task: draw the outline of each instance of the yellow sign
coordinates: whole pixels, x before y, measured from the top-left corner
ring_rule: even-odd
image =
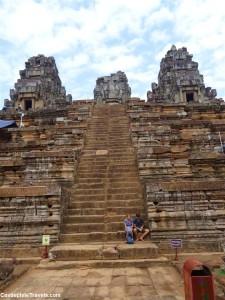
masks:
[[[50,235],[42,235],[42,245],[49,245],[50,243]]]

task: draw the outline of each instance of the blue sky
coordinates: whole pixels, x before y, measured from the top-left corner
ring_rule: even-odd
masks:
[[[9,92],[19,77],[19,70],[25,69],[25,63],[30,57],[40,54],[47,56],[54,56],[55,58],[62,84],[66,89],[67,94],[71,93],[74,99],[92,99],[96,80],[100,76],[109,75],[120,70],[126,73],[132,92],[132,96],[146,99],[146,93],[151,87],[151,82],[157,82],[160,62],[173,43],[178,48],[185,46],[193,56],[193,60],[198,62],[200,72],[204,77],[205,85],[217,89],[218,98],[225,98],[225,36],[224,32],[225,24],[225,13],[220,0],[94,0],[0,0],[0,109],[3,104],[4,99],[9,98]]]

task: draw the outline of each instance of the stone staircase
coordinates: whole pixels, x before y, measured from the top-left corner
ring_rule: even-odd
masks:
[[[125,242],[124,228],[123,221],[127,213],[134,217],[138,210],[145,218],[145,206],[142,193],[142,188],[139,179],[134,149],[133,149],[129,131],[129,121],[125,111],[125,106],[120,104],[96,104],[94,108],[88,127],[85,145],[78,163],[77,172],[74,185],[72,188],[70,201],[67,213],[64,217],[60,237],[60,244],[52,248],[50,252],[52,257],[59,261],[82,261],[86,260],[93,261],[95,266],[99,264],[110,265],[112,260],[123,265],[125,260],[129,263],[133,260],[139,261],[143,264],[157,260],[161,261],[158,257],[158,248],[151,241],[139,242],[129,246]],[[163,258],[161,262],[166,262]]]

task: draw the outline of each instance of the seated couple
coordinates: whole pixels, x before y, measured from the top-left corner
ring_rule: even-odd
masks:
[[[124,221],[126,237],[131,236],[133,239],[133,234],[136,241],[144,241],[143,237],[144,238],[149,233],[149,229],[148,228],[144,228],[144,220],[145,219],[141,218],[140,213],[137,213],[135,218],[133,220],[128,213],[126,216],[126,218]],[[139,232],[143,234],[140,236],[142,237],[138,238],[138,234]]]

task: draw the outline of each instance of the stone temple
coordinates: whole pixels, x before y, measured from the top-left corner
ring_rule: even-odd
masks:
[[[101,77],[96,80],[96,86],[94,90],[94,99],[98,102],[96,103],[105,102],[112,102],[125,103],[130,99],[131,93],[131,88],[129,87],[127,78],[125,73],[120,71],[116,72],[118,73],[112,74],[110,75],[112,76],[107,76]]]
[[[152,91],[147,91],[147,97],[148,101],[154,101],[158,103],[166,101],[172,103],[184,103],[195,102],[204,103],[209,102],[217,96],[216,90],[209,87],[205,88],[203,77],[198,70],[198,63],[193,61],[192,60],[192,56],[185,47],[178,49],[177,50],[174,44],[161,61],[160,70],[158,76],[158,83],[152,83]]]
[[[10,92],[12,101],[7,110],[0,112],[0,256],[4,258],[16,257],[22,264],[28,256],[39,262],[43,253],[42,236],[46,235],[50,237],[49,256],[56,262],[40,261],[39,268],[48,270],[58,265],[75,267],[83,265],[99,267],[145,267],[159,264],[166,267],[170,264],[174,250],[170,247],[172,239],[182,239],[182,247],[180,251],[185,253],[208,252],[220,253],[225,246],[225,154],[224,150],[225,132],[225,105],[223,100],[216,98],[216,90],[204,86],[203,75],[199,74],[198,65],[184,47],[178,50],[173,45],[161,62],[157,83],[152,83],[152,91],[148,91],[148,101],[132,97],[126,74],[120,71],[110,76],[104,76],[97,79],[94,91],[94,99],[79,100],[66,97],[65,89],[61,85],[54,58],[47,58],[42,55],[30,58],[26,64],[26,69],[20,72],[21,77]],[[150,231],[144,243],[138,241],[132,245],[125,244],[123,219],[127,213],[134,217],[138,211],[143,216]],[[21,102],[26,114],[22,115],[16,108]],[[13,122],[15,127],[7,126]]]
[[[66,90],[62,85],[58,74],[58,70],[55,61],[54,57],[46,57],[40,54],[31,58],[25,63],[26,68],[20,71],[20,77],[15,85],[15,89],[10,89],[10,95],[11,101],[10,106],[17,107],[21,105],[24,110],[41,108],[45,107],[64,106],[68,103],[71,103],[72,97],[71,95],[66,96]]]

